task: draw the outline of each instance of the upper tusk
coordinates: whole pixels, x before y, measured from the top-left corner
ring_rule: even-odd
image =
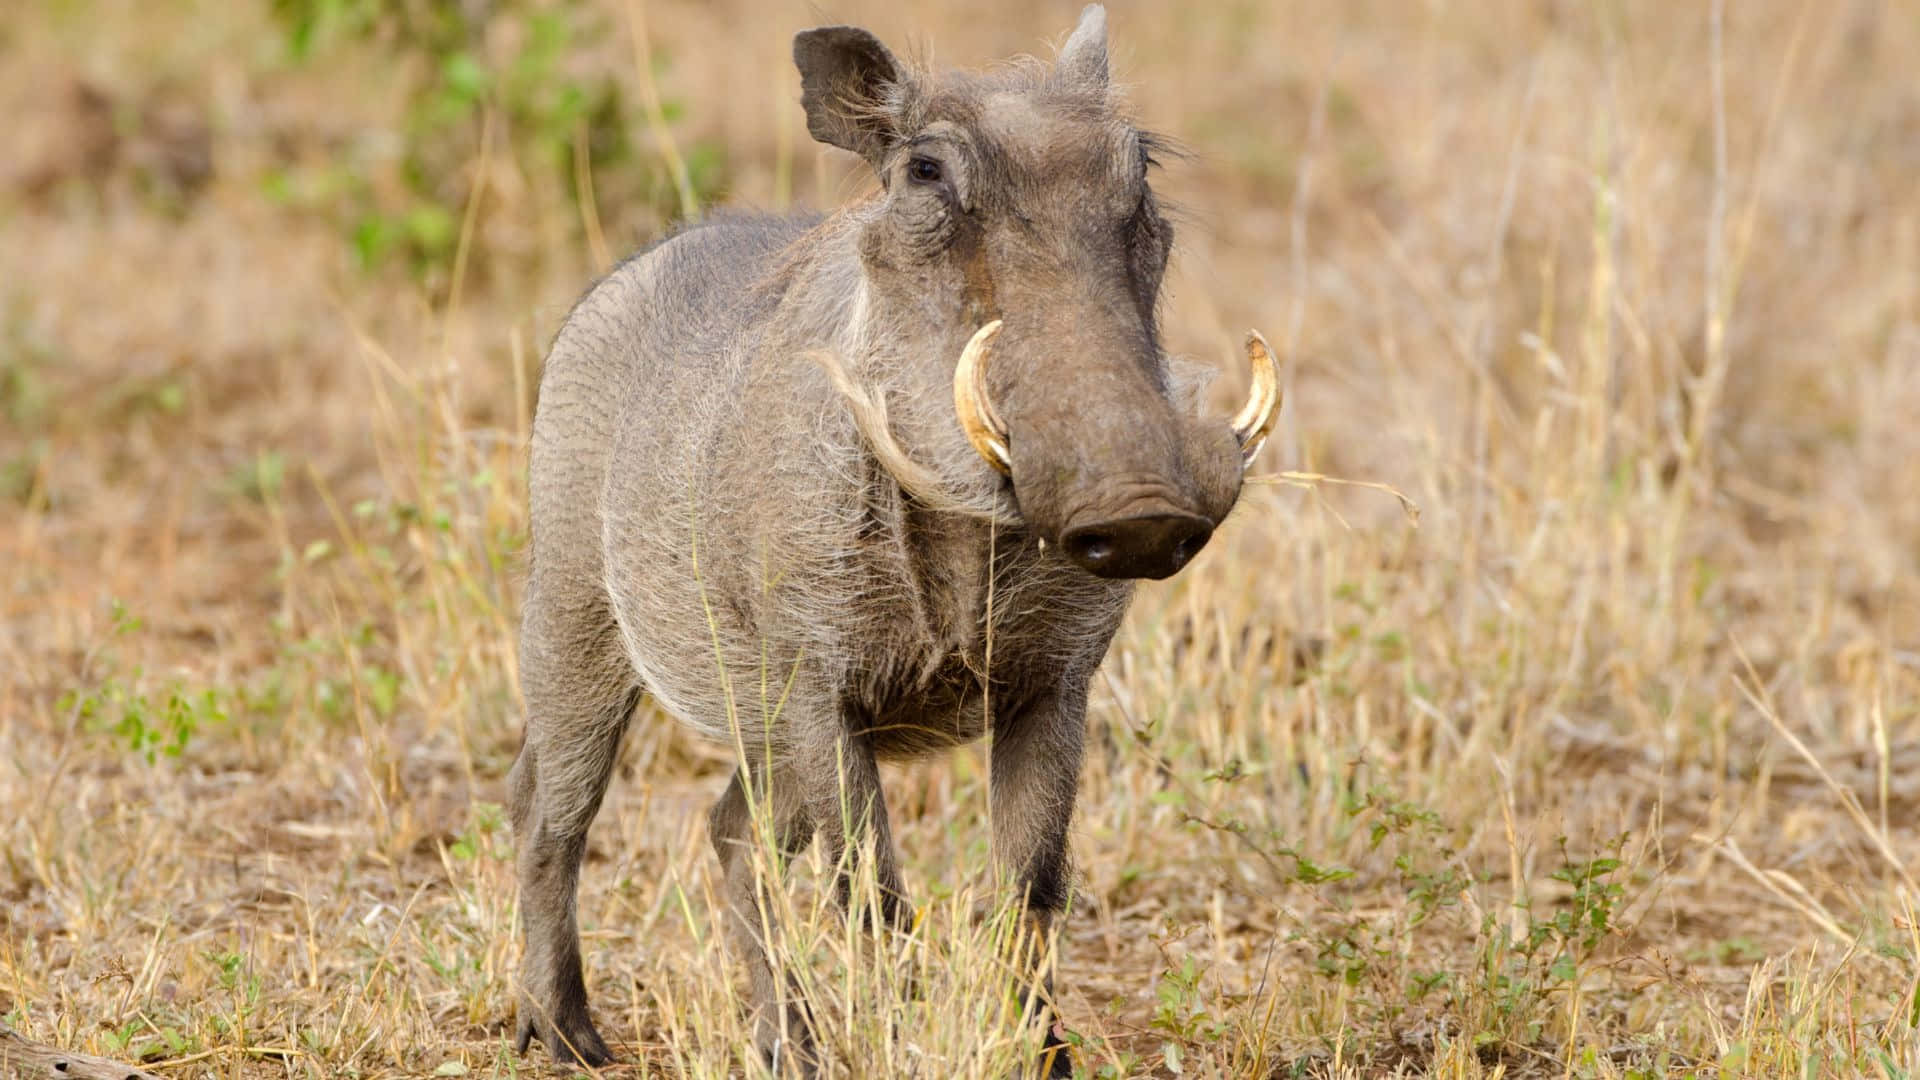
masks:
[[[965,346],[957,365],[954,377],[954,399],[959,422],[971,445],[991,465],[1002,474],[1011,475],[1011,461],[1006,430],[993,405],[987,387],[985,367],[991,344],[1002,328],[1002,321],[997,319],[980,327]]]
[[[1264,338],[1257,330],[1252,330],[1246,340],[1246,348],[1251,369],[1251,384],[1247,401],[1232,423],[1234,433],[1241,446],[1244,467],[1251,464],[1268,436],[1279,414],[1282,401],[1279,364]]]

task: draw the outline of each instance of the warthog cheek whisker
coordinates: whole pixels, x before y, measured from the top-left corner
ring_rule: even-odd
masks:
[[[927,508],[982,519],[1018,520],[1018,515],[1006,498],[964,489],[952,490],[942,473],[919,462],[893,435],[883,394],[856,381],[832,350],[815,350],[805,354],[824,371],[850,412],[855,425],[876,461],[901,487]]]

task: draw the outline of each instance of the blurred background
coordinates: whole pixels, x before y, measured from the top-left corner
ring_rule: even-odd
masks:
[[[1155,183],[1179,210],[1165,318],[1168,349],[1219,365],[1222,411],[1245,389],[1237,341],[1258,326],[1289,362],[1288,410],[1240,512],[1192,572],[1145,590],[1101,683],[1064,974],[1068,1016],[1104,1075],[1654,1075],[1905,1075],[1918,1064],[1914,900],[1920,765],[1920,7],[1901,1],[1111,3],[1114,66],[1139,121],[1184,146]],[[1079,15],[1072,0],[883,3],[648,0],[25,0],[0,18],[0,1022],[39,1040],[225,1076],[500,1068],[512,959],[510,854],[497,803],[520,729],[512,650],[524,537],[524,450],[542,353],[574,299],[614,261],[682,222],[731,207],[831,209],[872,189],[863,164],[808,139],[788,50],[796,29],[845,21],[943,66],[1051,51]],[[731,1066],[724,997],[695,1012],[662,988],[707,967],[703,920],[674,906],[708,886],[698,820],[725,761],[660,720],[638,724],[590,863],[583,907],[604,1027],[647,1070],[720,1076]],[[890,781],[914,881],[939,881],[984,864],[980,768],[965,756]]]

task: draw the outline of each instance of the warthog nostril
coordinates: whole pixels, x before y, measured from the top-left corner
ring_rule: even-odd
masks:
[[[1189,537],[1177,543],[1173,551],[1172,556],[1176,566],[1183,566],[1197,552],[1204,541]]]
[[[1112,555],[1114,544],[1112,538],[1102,533],[1094,532],[1081,532],[1071,537],[1065,545],[1070,558],[1086,566],[1103,563]]]
[[[1180,570],[1208,542],[1213,526],[1211,521],[1193,514],[1174,512],[1103,521],[1070,529],[1062,538],[1062,547],[1075,563],[1098,576],[1113,578],[1164,578]]]

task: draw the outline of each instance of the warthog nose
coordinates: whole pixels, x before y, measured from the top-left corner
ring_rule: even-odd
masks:
[[[1167,578],[1181,569],[1208,542],[1214,525],[1205,518],[1185,513],[1162,513],[1089,523],[1071,528],[1062,536],[1061,546],[1075,563],[1093,574],[1107,578]]]

